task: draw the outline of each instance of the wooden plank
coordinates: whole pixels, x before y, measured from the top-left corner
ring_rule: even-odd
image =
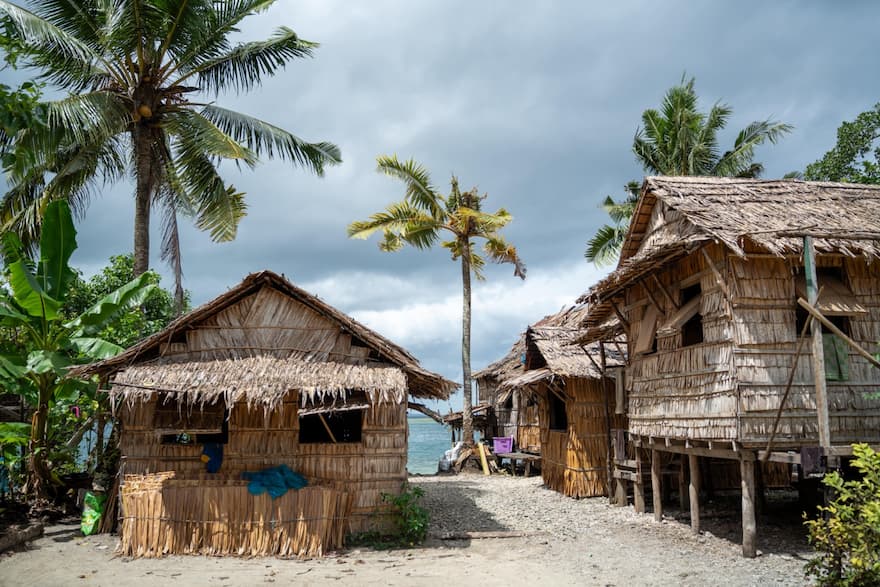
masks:
[[[679,308],[679,304],[676,303],[660,280],[657,276],[656,273],[652,273],[651,276],[656,285],[670,305],[672,307],[677,310]]]
[[[824,364],[824,356],[821,325],[815,321],[811,324],[812,338],[812,361],[816,398],[818,426],[820,446],[824,448],[830,447],[831,443],[827,395]],[[818,298],[818,287],[815,262],[815,255],[812,237],[806,236],[803,242],[803,253],[808,301],[811,305],[815,305]]]
[[[655,522],[662,522],[662,479],[661,466],[660,451],[656,450],[651,450],[651,479],[652,487],[653,513]]]
[[[714,275],[719,286],[728,301],[732,300],[732,296],[728,285],[720,271],[715,264],[704,246],[700,249],[705,260]]]
[[[821,314],[821,312],[810,303],[802,298],[798,298],[798,303],[814,317],[845,342],[861,356],[867,360],[876,367],[880,368],[880,362],[872,355],[860,345],[843,332],[836,326]]]
[[[700,507],[699,502],[700,480],[699,457],[696,455],[688,455],[688,465],[690,476],[690,481],[688,485],[691,524],[692,532],[696,534],[700,533]]]
[[[755,558],[757,554],[756,541],[755,485],[755,462],[742,460],[740,464],[741,472],[742,502],[742,548],[743,556],[747,558]]]
[[[620,469],[616,469],[613,473],[613,475],[616,479],[620,479],[632,482],[638,482],[639,478],[639,474],[633,471],[624,470]]]
[[[644,486],[641,476],[641,450],[636,450],[636,457],[637,464],[636,471],[636,477],[633,481],[635,482],[634,489],[634,508],[637,513],[646,513],[645,503]]]

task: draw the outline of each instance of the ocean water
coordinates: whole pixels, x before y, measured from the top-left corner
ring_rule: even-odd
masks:
[[[409,431],[407,468],[409,473],[432,474],[437,472],[439,460],[451,446],[451,428],[442,425],[430,418],[423,416],[415,416],[409,415],[408,420]]]

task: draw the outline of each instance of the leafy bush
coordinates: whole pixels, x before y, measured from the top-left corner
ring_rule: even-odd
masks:
[[[850,463],[860,474],[860,479],[846,480],[836,471],[825,476],[823,483],[836,495],[829,505],[820,507],[823,518],[805,521],[809,532],[809,541],[816,549],[817,555],[806,564],[806,573],[814,577],[819,585],[856,587],[874,585],[880,585],[880,456],[866,444],[854,444],[853,449],[854,458]]]
[[[397,533],[390,535],[382,534],[375,531],[364,532],[349,537],[348,542],[352,544],[361,544],[380,549],[403,547],[413,547],[423,542],[426,538],[430,517],[429,511],[418,503],[425,493],[420,487],[413,487],[405,482],[399,495],[382,493],[382,501],[391,505],[394,510],[395,522]]]

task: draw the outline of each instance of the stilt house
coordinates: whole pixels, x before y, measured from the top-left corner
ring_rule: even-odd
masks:
[[[582,299],[594,305],[584,343],[602,335],[598,323],[609,315],[618,315],[626,331],[629,355],[624,381],[628,437],[631,445],[651,452],[655,517],[662,515],[660,463],[665,453],[687,454],[690,465],[692,525],[699,529],[699,457],[715,457],[738,462],[741,470],[744,555],[755,556],[755,460],[799,464],[803,469],[819,473],[824,460],[847,454],[851,442],[880,443],[880,370],[872,364],[880,333],[880,187],[816,182],[695,177],[650,177],[645,180],[616,271],[593,287]],[[812,320],[812,335],[803,326]]]
[[[121,537],[124,554],[154,556],[170,553],[312,556],[340,545],[346,533],[385,528],[388,522],[381,493],[398,494],[407,477],[407,397],[447,398],[455,384],[420,367],[416,359],[400,347],[274,273],[265,271],[247,276],[242,283],[116,357],[89,366],[87,371],[108,381],[120,424],[121,475]],[[278,489],[279,476],[265,477],[267,468],[277,470],[290,487],[291,471],[305,478],[309,486],[297,491]],[[254,478],[273,494],[255,494]],[[262,474],[247,480],[241,478],[245,472]]]

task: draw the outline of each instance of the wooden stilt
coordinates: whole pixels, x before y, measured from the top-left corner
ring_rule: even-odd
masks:
[[[656,450],[651,450],[651,477],[653,505],[654,520],[658,522],[662,521],[662,485],[661,464],[660,451]]]
[[[680,455],[680,468],[678,481],[679,483],[679,505],[682,512],[687,508],[688,502],[688,488],[687,479],[688,461],[689,457],[686,455]]]
[[[749,558],[755,558],[757,553],[756,542],[755,486],[755,463],[752,461],[740,460],[741,472],[742,504],[742,548],[743,556]]]
[[[636,468],[636,476],[637,480],[634,485],[634,508],[637,513],[646,513],[645,502],[644,480],[642,474],[642,468],[641,449],[637,448],[635,452]]]
[[[699,502],[700,478],[699,457],[691,453],[688,457],[688,465],[690,476],[689,490],[688,491],[689,495],[691,526],[693,533],[700,533],[700,509]]]

